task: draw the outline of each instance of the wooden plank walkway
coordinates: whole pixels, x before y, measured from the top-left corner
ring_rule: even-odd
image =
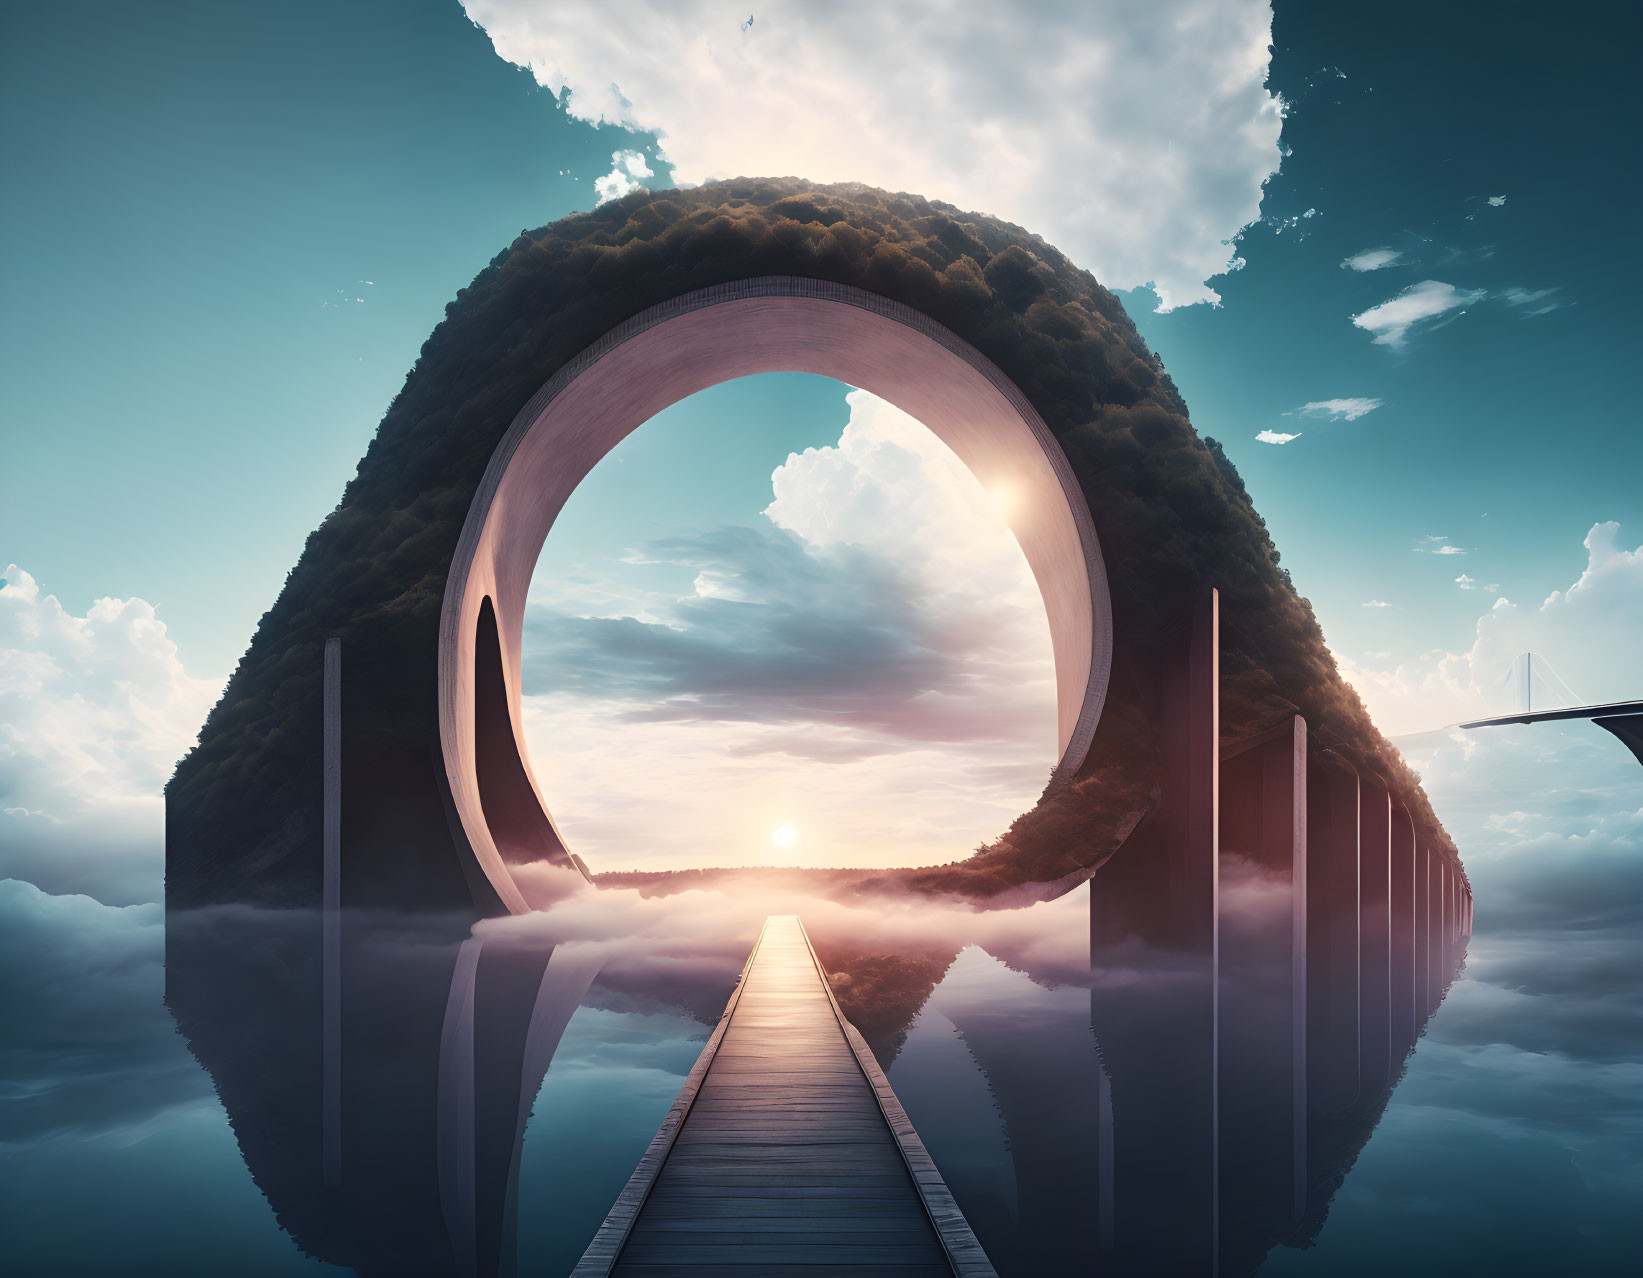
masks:
[[[993,1278],[994,1272],[864,1042],[840,1011],[797,916],[771,916],[766,923],[723,1016],[648,1151],[574,1272],[573,1278],[733,1275],[959,1275],[963,1278]]]

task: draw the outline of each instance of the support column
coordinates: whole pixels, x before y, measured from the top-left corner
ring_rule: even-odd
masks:
[[[1453,922],[1454,900],[1452,875],[1447,855],[1440,855],[1435,858],[1438,879],[1440,908],[1438,919],[1436,987],[1434,1004],[1441,999],[1443,992],[1447,987],[1452,968],[1454,927]]]
[[[1104,1273],[1206,1275],[1218,1272],[1217,952],[1218,930],[1219,705],[1218,597],[1211,591],[1162,635],[1157,645],[1160,732],[1165,789],[1157,805],[1091,881],[1092,1023],[1111,1082],[1111,1106],[1100,1115],[1102,1152],[1111,1151],[1111,1178],[1100,1186],[1098,1236],[1108,1247],[1100,1265]]]
[[[1314,752],[1308,772],[1307,843],[1307,1044],[1309,1121],[1314,1122],[1343,1113],[1351,1106],[1359,1088],[1359,882],[1360,797],[1358,775],[1326,753]]]
[[[1390,1058],[1389,1007],[1390,988],[1389,907],[1390,842],[1391,820],[1390,797],[1382,783],[1364,778],[1360,814],[1360,983],[1359,987],[1360,1029],[1360,1108],[1372,1105],[1388,1082],[1388,1063]]]
[[[1428,906],[1427,913],[1427,974],[1426,1005],[1429,1013],[1434,1011],[1441,1000],[1446,978],[1444,963],[1446,951],[1443,936],[1444,887],[1443,882],[1444,856],[1438,849],[1428,849],[1427,859]]]
[[[323,722],[322,765],[323,787],[322,959],[321,1034],[322,1052],[321,1118],[323,1179],[328,1188],[340,1186],[342,1174],[341,1092],[342,1069],[341,962],[342,919],[341,908],[342,735],[341,640],[333,636],[324,643],[322,700]]]
[[[1432,971],[1431,917],[1432,905],[1430,875],[1431,850],[1418,840],[1413,847],[1414,873],[1414,926],[1413,1037],[1418,1039],[1419,1029],[1431,1007]]]
[[[1307,1179],[1307,986],[1308,786],[1306,722],[1294,715],[1271,731],[1223,752],[1221,767],[1219,1033],[1221,1262],[1228,1272],[1246,1272],[1259,1264],[1274,1240],[1287,1236],[1305,1212]]]
[[[1415,963],[1416,952],[1415,851],[1413,828],[1409,813],[1395,806],[1392,812],[1389,871],[1390,1019],[1389,1058],[1390,1078],[1395,1080],[1399,1068],[1416,1036]]]

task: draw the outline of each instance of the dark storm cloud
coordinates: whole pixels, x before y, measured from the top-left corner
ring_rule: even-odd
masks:
[[[59,1132],[91,1133],[138,1123],[171,1106],[211,1095],[210,1082],[189,1056],[163,1003],[163,913],[157,904],[109,907],[84,896],[52,896],[26,882],[0,879],[0,1012],[8,1029],[0,1058],[0,1086],[8,1103],[0,1107],[0,1143],[28,1142]]]
[[[526,694],[559,692],[630,703],[620,716],[629,721],[728,721],[771,724],[830,723],[914,741],[986,740],[1014,727],[1009,687],[999,691],[989,663],[1017,661],[985,616],[977,623],[968,600],[963,615],[951,616],[910,575],[852,546],[813,551],[782,531],[728,526],[694,538],[660,541],[643,548],[646,559],[696,570],[704,592],[673,602],[664,621],[579,617],[538,604],[527,613],[524,676]],[[771,738],[769,750],[803,754],[790,732]],[[884,746],[865,742],[852,758],[882,752]]]

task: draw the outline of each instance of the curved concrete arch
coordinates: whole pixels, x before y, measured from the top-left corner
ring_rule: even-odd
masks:
[[[1171,788],[1185,659],[1196,653],[1205,608],[1229,623],[1210,627],[1223,736],[1239,742],[1300,714],[1312,739],[1383,782],[1416,822],[1423,843],[1455,853],[1424,793],[1336,671],[1313,612],[1297,594],[1235,468],[1218,445],[1195,434],[1177,389],[1113,296],[1051,246],[1020,228],[906,193],[760,177],[628,197],[519,236],[450,301],[335,508],[315,532],[167,791],[167,899],[175,905],[356,903],[408,909],[523,910],[529,863],[573,865],[531,775],[520,734],[519,642],[529,573],[565,496],[617,439],[666,404],[720,380],[771,369],[810,370],[861,384],[938,430],[984,481],[1021,487],[1016,530],[1043,593],[1056,647],[1060,765],[1037,802],[993,842],[946,866],[869,871],[862,885],[1001,902],[1062,892],[1106,864]]]
[[[923,422],[989,487],[1008,485],[1019,496],[1008,518],[1046,602],[1057,682],[1059,769],[1075,772],[1089,750],[1105,698],[1111,665],[1112,619],[1105,567],[1090,510],[1060,446],[1026,397],[986,357],[922,313],[859,288],[797,277],[765,277],[694,291],[647,310],[615,329],[561,369],[516,416],[491,458],[465,522],[447,581],[439,634],[438,687],[441,746],[454,807],[480,867],[510,910],[529,908],[507,866],[543,858],[581,865],[564,844],[529,766],[521,726],[521,645],[526,594],[543,544],[565,502],[594,466],[631,431],[668,406],[711,385],[763,372],[798,371],[828,376],[868,390]],[[515,758],[500,760],[494,743],[511,738]]]

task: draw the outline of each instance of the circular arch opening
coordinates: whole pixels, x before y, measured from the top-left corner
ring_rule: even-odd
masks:
[[[473,502],[451,566],[442,612],[438,669],[441,743],[455,810],[481,871],[509,910],[529,910],[512,868],[545,860],[584,868],[559,834],[528,765],[521,716],[521,653],[526,597],[538,556],[564,503],[596,464],[629,433],[664,408],[714,384],[766,372],[808,372],[858,386],[922,422],[990,489],[1007,488],[1018,496],[1007,518],[1043,596],[1055,668],[1059,770],[1075,771],[1085,758],[1105,698],[1111,651],[1111,617],[1105,570],[1089,510],[1059,446],[1025,396],[991,363],[948,330],[915,310],[854,288],[806,279],[769,278],[724,285],[677,298],[627,321],[566,366],[518,414],[492,458]]]

